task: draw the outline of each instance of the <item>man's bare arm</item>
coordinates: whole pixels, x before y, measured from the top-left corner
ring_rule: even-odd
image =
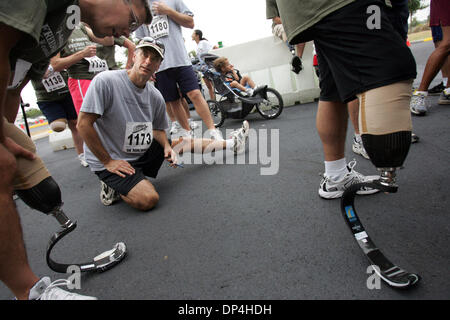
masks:
[[[152,6],[153,10],[154,10],[155,14],[162,15],[166,15],[183,27],[193,29],[194,27],[194,21],[193,17],[182,13],[178,12],[167,5],[163,2],[154,2]]]
[[[92,152],[97,158],[105,167],[108,171],[118,175],[125,178],[125,174],[131,175],[135,173],[134,168],[127,162],[123,160],[113,160],[103,145],[93,125],[100,116],[99,114],[80,112],[79,114],[77,128],[81,136],[86,144]]]

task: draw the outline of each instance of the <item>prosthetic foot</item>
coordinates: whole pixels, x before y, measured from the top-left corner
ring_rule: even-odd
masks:
[[[371,263],[379,277],[389,285],[395,288],[408,288],[416,284],[420,278],[417,274],[410,273],[395,265],[386,258],[370,238],[357,215],[354,203],[356,192],[362,187],[374,188],[386,193],[395,193],[398,189],[396,182],[396,169],[402,166],[408,153],[411,142],[411,121],[408,112],[410,89],[410,83],[405,82],[372,90],[360,96],[360,128],[364,147],[372,162],[380,173],[380,179],[370,182],[352,185],[344,193],[341,200],[341,210],[344,218],[358,244]]]
[[[62,228],[52,236],[47,247],[46,258],[48,266],[55,272],[66,273],[69,267],[78,266],[81,272],[96,271],[102,272],[111,268],[120,262],[125,258],[127,251],[126,245],[122,242],[116,243],[113,248],[98,255],[90,262],[84,263],[77,263],[65,264],[54,261],[51,257],[51,252],[55,245],[64,237],[75,229],[78,224],[69,219],[62,210],[61,192],[59,187],[52,177],[48,177],[32,188],[25,190],[15,190],[19,197],[29,206],[34,209],[54,217]]]

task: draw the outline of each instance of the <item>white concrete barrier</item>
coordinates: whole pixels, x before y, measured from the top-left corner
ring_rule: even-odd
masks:
[[[49,134],[49,142],[51,146],[53,151],[66,150],[64,149],[74,148],[74,144],[71,131],[67,128],[63,131],[58,133],[53,131]]]
[[[276,89],[282,95],[285,106],[310,102],[319,97],[319,90],[317,78],[314,71],[313,64],[313,45],[311,41],[306,44],[302,59],[303,69],[298,75],[291,71],[291,64],[292,55],[285,44],[278,38],[273,36],[241,44],[222,48],[210,51],[211,53],[228,58],[231,64],[241,71],[242,75],[247,74],[254,80],[257,85],[267,85]]]

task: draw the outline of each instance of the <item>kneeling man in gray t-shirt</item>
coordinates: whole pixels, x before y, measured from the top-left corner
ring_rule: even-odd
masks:
[[[230,149],[237,153],[244,152],[249,130],[248,122],[244,121],[242,128],[231,133],[230,139],[219,141],[207,139],[198,139],[182,137],[170,142],[164,130],[168,128],[164,100],[160,92],[148,81],[158,69],[164,57],[164,44],[149,37],[141,40],[137,46],[133,59],[134,64],[131,70],[106,71],[100,74],[93,80],[86,94],[79,116],[78,129],[84,141],[85,157],[91,169],[99,178],[101,182],[100,198],[104,205],[110,205],[121,198],[132,207],[145,211],[152,209],[158,202],[159,196],[154,187],[145,177],[155,178],[164,160],[168,160],[172,167],[177,167],[177,153],[194,152],[194,146],[201,146],[201,152],[205,151],[209,152],[226,149]]]

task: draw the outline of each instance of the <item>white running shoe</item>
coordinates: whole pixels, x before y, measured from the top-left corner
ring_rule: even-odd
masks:
[[[179,133],[178,132],[181,128],[180,123],[179,125],[178,121],[173,121],[171,127],[170,132],[171,136],[173,134]]]
[[[353,141],[352,148],[353,152],[362,156],[366,159],[370,159],[365,149],[362,141],[357,141],[355,137],[354,136]]]
[[[230,138],[234,140],[234,145],[233,150],[235,154],[240,154],[244,152],[245,150],[246,143],[248,139],[249,131],[249,125],[248,121],[244,120],[241,128],[232,132],[231,131]]]
[[[192,118],[190,118],[188,119],[190,128],[193,130],[197,129],[199,127],[199,123],[198,125]]]
[[[185,129],[180,127],[180,129],[178,129],[177,133],[175,133],[171,134],[171,138],[173,139],[181,137],[192,138],[194,137],[194,133],[191,129],[190,131],[186,130]]]
[[[89,166],[85,159],[85,157],[84,153],[82,153],[78,155],[78,158],[80,162],[83,167],[87,167]]]
[[[319,196],[326,199],[333,199],[341,197],[345,190],[352,185],[357,183],[370,182],[378,179],[381,177],[376,175],[372,176],[364,176],[353,169],[357,161],[353,160],[347,164],[347,168],[349,172],[345,175],[343,179],[339,181],[333,181],[328,177],[324,176],[320,183]],[[373,194],[379,192],[379,190],[365,187],[356,192],[359,195],[366,195]]]
[[[223,141],[224,140],[222,134],[219,129],[215,128],[217,129],[207,130],[206,133],[205,137],[208,137],[208,134],[211,139],[219,141]]]
[[[97,300],[96,297],[82,295],[75,293],[69,292],[57,287],[62,286],[66,286],[71,283],[67,279],[62,279],[51,282],[50,277],[44,277],[36,283],[30,290],[29,296],[29,300]]]
[[[410,105],[410,110],[413,114],[421,116],[425,115],[427,111],[426,96],[426,95],[419,93],[415,92],[412,96],[411,98]]]
[[[102,203],[106,206],[110,206],[111,205],[115,202],[121,199],[120,194],[113,189],[108,186],[107,184],[100,180],[101,188],[100,195],[100,199]]]

